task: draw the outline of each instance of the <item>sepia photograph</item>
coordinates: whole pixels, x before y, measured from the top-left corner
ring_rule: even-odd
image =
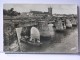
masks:
[[[78,22],[77,9],[77,5],[73,4],[4,4],[3,7],[3,34],[4,40],[3,38],[4,42],[3,40],[4,47],[3,45],[4,49],[4,52],[9,53],[78,53]]]

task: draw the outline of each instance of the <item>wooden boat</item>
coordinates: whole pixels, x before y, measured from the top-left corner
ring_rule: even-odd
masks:
[[[41,41],[40,43],[34,43],[30,41],[27,42],[29,45],[38,46],[42,45]]]
[[[21,36],[22,27],[20,28],[16,28],[16,29],[18,40],[19,46],[21,42],[32,45],[39,46],[43,43],[40,42],[40,34],[39,30],[35,27],[31,27],[30,32],[30,36]]]

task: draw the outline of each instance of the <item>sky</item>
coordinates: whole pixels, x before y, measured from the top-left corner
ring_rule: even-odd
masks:
[[[52,7],[52,13],[55,14],[77,14],[77,5],[71,4],[4,4],[3,7],[3,9],[7,9],[7,10],[11,8],[14,8],[15,11],[22,12],[29,12],[30,10],[35,11],[36,11],[48,12],[48,7]]]

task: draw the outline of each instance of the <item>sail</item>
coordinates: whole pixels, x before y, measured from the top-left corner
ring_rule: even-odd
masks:
[[[72,27],[72,25],[71,21],[67,19],[66,22],[66,27]]]
[[[35,27],[32,27],[30,31],[30,36],[31,34],[30,39],[30,41],[34,41],[34,44],[36,39],[38,43],[39,41],[40,43],[40,34],[39,30]]]
[[[54,35],[55,33],[54,34],[53,24],[48,24],[49,32],[50,35]]]
[[[22,27],[18,28],[16,28],[17,38],[18,36],[18,42],[19,48],[21,51],[21,42],[20,44],[21,35]]]
[[[58,22],[56,26],[56,30],[63,30],[64,28],[62,24],[62,21],[58,21]]]
[[[64,26],[63,24],[64,29],[66,29],[66,26],[64,22]]]
[[[16,28],[17,38],[18,36],[18,41],[20,41],[21,35],[22,27],[18,28]]]
[[[77,25],[77,21],[74,19],[70,22],[72,22],[72,25]]]

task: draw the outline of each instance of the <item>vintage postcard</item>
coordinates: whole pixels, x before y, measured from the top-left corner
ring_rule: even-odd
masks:
[[[4,40],[3,45],[4,43],[4,52],[13,53],[11,52],[15,53],[17,52],[20,53],[78,53],[78,22],[77,9],[77,5],[71,4],[4,4],[3,7],[3,28]]]

